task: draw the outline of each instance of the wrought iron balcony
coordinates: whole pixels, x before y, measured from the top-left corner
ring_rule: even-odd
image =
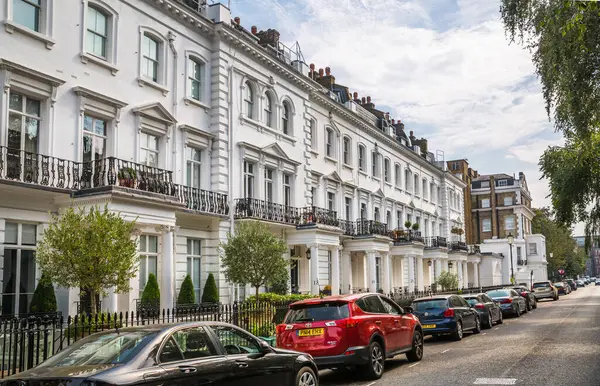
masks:
[[[339,221],[337,218],[337,212],[332,210],[327,209],[314,206],[309,207],[299,208],[300,216],[300,225],[308,225],[319,224],[332,226],[336,227],[339,226]]]
[[[468,245],[468,253],[471,254],[477,254],[481,253],[480,246],[478,245]]]
[[[350,236],[355,236],[356,234],[356,223],[352,221],[346,220],[339,220],[339,227],[343,230],[345,235]]]
[[[356,236],[380,235],[385,236],[389,236],[388,227],[387,229],[387,224],[372,220],[361,219],[356,222]]]
[[[250,198],[236,199],[234,216],[237,218],[250,218],[275,222],[293,225],[297,225],[300,219],[299,213],[297,208],[274,203],[267,201]]]
[[[390,232],[390,236],[393,240],[395,245],[398,245],[410,243],[424,243],[424,240],[422,236],[420,231],[406,230],[395,230]]]
[[[447,246],[447,242],[445,237],[436,236],[432,236],[430,237],[426,237],[425,240],[425,246],[428,248],[446,248]]]
[[[0,146],[0,180],[20,182],[37,186],[60,189],[80,195],[91,189],[113,186],[161,194],[168,196],[186,205],[187,209],[221,215],[227,215],[229,210],[228,206],[227,195],[175,184],[171,181],[173,172],[111,157],[87,162],[77,162]]]
[[[466,243],[465,242],[457,241],[452,241],[450,244],[450,249],[453,251],[464,251],[468,252],[468,247]]]

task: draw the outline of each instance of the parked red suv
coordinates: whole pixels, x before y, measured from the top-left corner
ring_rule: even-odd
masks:
[[[366,294],[344,295],[304,300],[291,304],[283,323],[277,326],[277,347],[294,350],[310,354],[320,369],[329,368],[341,368],[359,366],[369,379],[379,379],[383,373],[385,359],[404,353],[410,361],[420,361],[423,355],[423,335],[419,319],[413,315],[410,308],[403,309],[389,298],[379,294],[365,293]]]

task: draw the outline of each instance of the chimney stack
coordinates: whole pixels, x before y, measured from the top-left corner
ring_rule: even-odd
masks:
[[[257,26],[252,26],[251,29],[251,33],[254,35],[256,35],[258,31],[257,28]]]
[[[235,17],[234,20],[236,24],[240,25],[241,20],[240,17]]]

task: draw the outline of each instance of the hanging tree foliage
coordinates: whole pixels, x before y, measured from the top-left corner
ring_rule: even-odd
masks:
[[[76,210],[70,207],[61,215],[52,214],[52,220],[45,232],[36,252],[36,261],[49,280],[64,288],[82,288],[89,292],[91,299],[91,309],[96,312],[96,294],[104,294],[112,287],[118,293],[129,292],[129,280],[136,276],[138,260],[136,241],[131,239],[136,223],[126,221],[117,213],[110,212],[106,206],[103,211],[91,207],[87,212],[83,209]]]
[[[544,177],[549,180],[551,197],[557,221],[568,226],[579,221],[585,221],[587,236],[597,233],[600,227],[600,157],[600,101],[600,5],[595,1],[521,0],[502,0],[500,12],[509,39],[522,45],[530,50],[535,68],[541,82],[548,115],[554,120],[555,129],[563,134],[566,145],[549,147],[540,158],[540,168]],[[589,236],[585,244],[589,246]]]

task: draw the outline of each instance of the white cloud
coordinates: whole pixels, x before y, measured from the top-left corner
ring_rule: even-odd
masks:
[[[515,158],[521,161],[538,165],[541,154],[550,146],[557,146],[564,145],[564,139],[560,138],[559,139],[551,140],[534,139],[525,144],[512,147],[508,150],[507,158]]]

